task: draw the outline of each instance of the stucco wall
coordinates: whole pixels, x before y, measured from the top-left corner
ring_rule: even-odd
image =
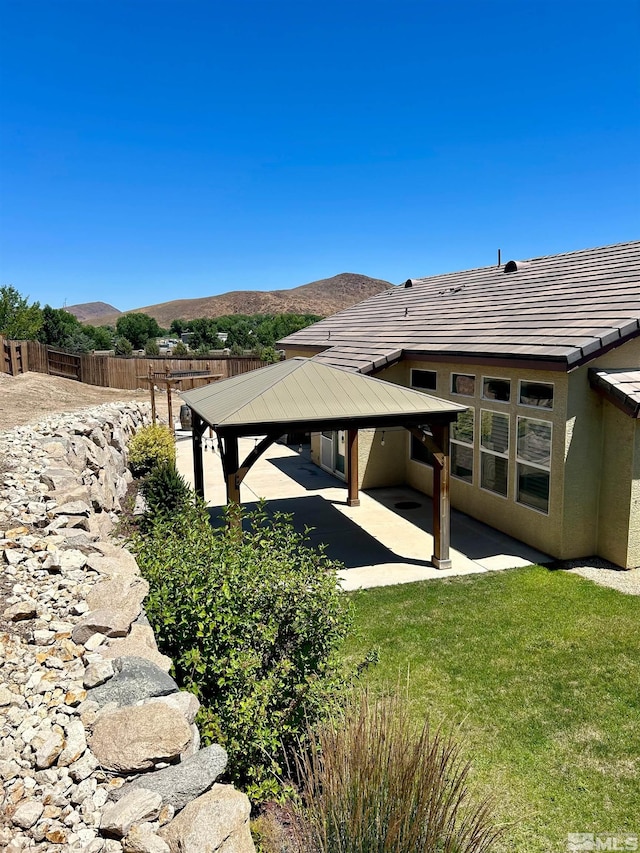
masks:
[[[640,419],[635,419],[633,424],[634,440],[633,479],[631,486],[630,514],[628,548],[627,557],[627,568],[640,567]]]
[[[589,387],[588,367],[584,366],[568,375],[568,389],[565,434],[564,486],[562,542],[558,557],[567,558],[594,555],[598,550],[598,520],[602,464],[603,430],[603,408],[606,404],[601,397]]]
[[[397,382],[401,374],[401,384],[409,386],[411,368],[436,371],[437,375],[437,387],[429,394],[473,407],[476,413],[473,484],[451,477],[451,502],[454,507],[550,554],[559,556],[562,548],[563,469],[565,446],[565,417],[567,405],[568,381],[566,374],[549,371],[538,371],[457,363],[443,363],[422,361],[406,361],[394,367]],[[516,415],[549,421],[553,424],[549,512],[545,514],[529,507],[516,503]],[[508,414],[510,425],[508,494],[506,498],[480,487],[480,431],[479,420],[481,409]],[[518,405],[518,381],[521,379],[552,383],[554,387],[554,405],[552,410]],[[404,456],[406,469],[406,480],[412,487],[431,495],[433,475],[430,467],[410,459],[410,439],[407,433],[405,440]],[[511,402],[482,400],[482,377],[511,379]],[[451,392],[451,373],[473,374],[476,378],[474,397],[466,397]],[[384,371],[377,376],[385,379],[392,371]],[[378,447],[374,445],[373,452],[380,453]]]
[[[599,508],[597,554],[624,567],[628,567],[629,523],[632,491],[630,474],[634,467],[635,436],[636,428],[634,420],[611,404],[603,402],[603,432],[601,477],[599,495]]]
[[[589,387],[588,368],[595,366],[613,368],[637,367],[640,363],[640,338],[634,339],[569,374],[561,372],[457,363],[406,360],[376,375],[380,379],[409,387],[411,368],[435,371],[438,378],[434,396],[472,406],[476,413],[473,484],[451,478],[451,505],[553,556],[564,559],[598,554],[626,567],[640,565],[640,423],[614,408]],[[432,494],[432,468],[410,459],[410,434],[404,430],[386,432],[384,448],[379,431],[361,431],[359,439],[360,488],[371,488],[406,483],[427,494]],[[518,416],[550,421],[553,427],[549,506],[548,514],[515,502],[517,484],[516,433]],[[504,498],[480,487],[480,410],[508,413],[510,426],[508,496]],[[518,403],[518,384],[521,379],[554,384],[554,409],[523,406]],[[511,379],[511,400],[507,403],[482,399],[482,377]],[[473,398],[451,393],[451,373],[473,374],[477,378]],[[311,446],[319,463],[319,440],[316,436]]]

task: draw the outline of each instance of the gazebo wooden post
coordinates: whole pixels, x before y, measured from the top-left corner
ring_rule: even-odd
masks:
[[[434,456],[433,477],[433,528],[434,552],[431,561],[437,569],[450,569],[452,564],[450,557],[450,466],[449,443],[449,423],[431,425],[434,441],[438,446],[440,452]]]
[[[192,410],[192,441],[193,455],[194,477],[194,486],[196,494],[204,500],[204,475],[202,451],[202,435],[207,425],[202,418]]]
[[[148,368],[148,379],[150,391],[151,406],[152,412],[152,422],[155,426],[156,422],[156,408],[155,389],[155,385],[152,366],[151,367],[151,363]]]
[[[360,506],[359,490],[358,451],[358,429],[347,429],[347,453],[348,457],[347,468],[347,481],[348,489],[347,506]]]
[[[227,503],[240,504],[239,462],[238,437],[234,435],[227,435],[224,439],[225,454],[224,455],[224,463],[227,497]]]

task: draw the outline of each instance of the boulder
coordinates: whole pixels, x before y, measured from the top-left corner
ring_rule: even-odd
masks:
[[[95,634],[100,633],[108,637],[119,637],[124,636],[128,633],[132,620],[127,612],[105,609],[88,612],[73,628],[72,639],[77,644],[82,644]]]
[[[102,707],[112,702],[116,702],[120,706],[132,705],[144,699],[176,693],[179,689],[177,684],[167,673],[151,662],[143,658],[137,657],[121,657],[113,660],[114,675],[106,682],[89,690],[88,698]]]
[[[100,827],[104,834],[119,837],[125,836],[133,824],[155,819],[159,814],[162,804],[161,796],[142,787],[140,787],[129,791],[115,803],[107,807],[102,816]]]
[[[125,785],[116,792],[114,796],[117,800],[131,790],[141,788],[156,792],[162,796],[162,803],[172,805],[177,812],[182,809],[190,802],[209,790],[216,780],[225,770],[227,763],[227,753],[220,745],[213,744],[178,764],[153,772],[148,773],[136,780]]]
[[[125,853],[172,853],[167,843],[162,839],[151,829],[142,825],[134,825],[131,829],[122,843]]]
[[[29,600],[17,602],[4,610],[3,615],[4,619],[11,622],[34,619],[37,615],[36,602],[30,598]]]
[[[157,647],[153,630],[147,625],[136,622],[131,627],[130,633],[124,638],[110,640],[106,648],[100,650],[103,657],[114,659],[120,657],[129,657],[133,656],[148,659],[167,673],[171,667],[171,658],[160,653]]]
[[[137,617],[141,610],[141,604],[149,590],[148,582],[140,577],[106,580],[99,583],[91,589],[86,598],[87,603],[92,610],[97,610],[106,608],[118,610],[125,610],[133,614],[132,621]]]
[[[168,844],[173,853],[255,853],[255,849],[251,836],[249,825],[250,804],[246,795],[236,790],[233,786],[215,784],[211,790],[191,802],[165,827],[159,830],[159,834]]]
[[[94,724],[91,748],[97,760],[105,769],[120,773],[132,773],[151,769],[158,763],[176,760],[190,741],[192,731],[187,721],[179,711],[159,703],[155,705],[128,706],[99,714]]]

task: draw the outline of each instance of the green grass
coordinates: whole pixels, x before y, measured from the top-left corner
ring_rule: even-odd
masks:
[[[457,723],[468,755],[473,761],[479,791],[496,795],[500,821],[515,822],[502,849],[514,853],[551,853],[566,850],[567,832],[640,832],[640,597],[627,596],[567,573],[534,568],[367,590],[354,594],[355,630],[346,647],[354,662],[372,647],[379,647],[380,662],[366,671],[363,679],[376,688],[408,682],[412,711],[416,718]]]

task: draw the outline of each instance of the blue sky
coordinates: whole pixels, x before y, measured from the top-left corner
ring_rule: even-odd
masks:
[[[639,238],[640,221],[640,2],[451,0],[296,0],[126,0],[0,0],[0,284],[12,284],[31,299],[56,306],[102,299],[123,310],[178,298],[205,296],[229,290],[287,288],[346,271],[392,280],[495,263],[498,246],[504,258],[531,257]]]

